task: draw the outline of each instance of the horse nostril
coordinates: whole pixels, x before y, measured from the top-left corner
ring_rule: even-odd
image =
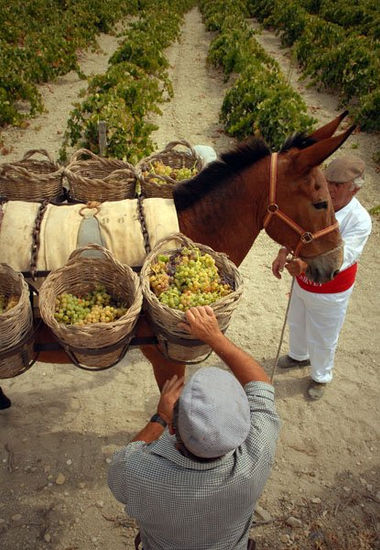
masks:
[[[328,204],[327,201],[318,201],[320,202],[313,203],[314,208],[317,209],[326,209],[328,208]]]

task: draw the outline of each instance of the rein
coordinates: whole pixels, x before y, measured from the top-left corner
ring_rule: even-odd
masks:
[[[275,216],[279,217],[283,221],[300,236],[300,238],[297,245],[292,253],[297,258],[303,245],[311,243],[314,240],[331,232],[338,228],[338,221],[333,224],[313,233],[306,231],[299,225],[282,211],[280,209],[276,201],[277,173],[278,175],[278,153],[276,152],[271,155],[270,170],[269,193],[269,202],[266,215],[264,219],[263,225],[266,230],[271,219]]]

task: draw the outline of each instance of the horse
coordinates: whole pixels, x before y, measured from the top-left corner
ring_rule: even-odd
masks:
[[[337,136],[333,135],[347,113],[347,111],[309,135],[298,134],[288,139],[278,153],[273,153],[261,138],[252,138],[237,145],[235,149],[222,154],[220,158],[206,166],[196,177],[174,186],[173,197],[177,212],[180,231],[195,242],[205,244],[217,251],[225,253],[238,267],[251,248],[259,232],[264,228],[271,239],[287,248],[307,263],[307,276],[315,282],[324,282],[333,278],[342,264],[343,246],[328,190],[327,184],[319,165],[340,147],[353,131],[356,126],[351,126]],[[176,374],[180,377],[184,375],[187,365],[166,359],[154,344],[140,346],[143,355],[151,362],[156,381],[161,391],[166,380]],[[63,351],[56,352],[41,352],[39,360],[44,362],[65,363],[71,362]],[[141,316],[137,325],[136,337],[153,337],[153,331],[145,317]]]

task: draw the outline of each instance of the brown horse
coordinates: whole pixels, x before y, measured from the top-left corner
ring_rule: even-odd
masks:
[[[259,233],[263,229],[268,207],[271,154],[267,147],[261,140],[253,139],[238,146],[236,150],[222,155],[220,160],[212,163],[193,179],[176,187],[174,191],[174,199],[178,215],[180,230],[194,241],[208,245],[218,251],[225,252],[237,266],[243,261]],[[324,228],[331,228],[327,233],[304,244],[300,240],[300,232],[278,216],[272,217],[266,228],[268,235],[275,241],[291,250],[300,249],[299,256],[308,264],[307,275],[316,282],[324,282],[331,279],[341,267],[343,253],[342,242],[338,228],[330,230],[336,221],[325,178],[318,166],[343,144],[354,129],[354,125],[336,137],[332,136],[342,119],[346,116],[346,112],[307,137],[298,135],[287,141],[278,156],[277,175],[277,202],[280,210],[300,227],[314,235]],[[165,380],[175,374],[182,377],[186,366],[166,360],[155,346],[142,346],[142,351],[152,364],[156,380],[161,390]],[[138,329],[140,335],[151,335],[151,329],[145,320],[141,319]]]
[[[331,279],[339,270],[342,260],[342,244],[325,178],[318,166],[336,150],[348,137],[355,127],[349,128],[338,136],[332,137],[340,122],[347,113],[344,113],[309,136],[298,135],[288,140],[278,155],[273,155],[262,140],[252,139],[239,145],[235,150],[221,155],[221,159],[210,164],[199,175],[185,183],[178,184],[174,190],[174,199],[177,210],[180,230],[194,241],[208,245],[217,251],[225,252],[235,264],[239,265],[247,254],[260,231],[266,226],[266,231],[272,239],[294,251],[308,264],[307,275],[316,282],[324,282]],[[152,364],[157,384],[161,389],[165,380],[175,374],[182,376],[186,365],[166,360],[155,345],[145,345],[140,349]],[[42,352],[39,360],[50,362],[71,362],[63,352]],[[147,321],[141,316],[137,328],[137,336],[153,336],[153,332]],[[270,179],[274,187],[270,190]]]

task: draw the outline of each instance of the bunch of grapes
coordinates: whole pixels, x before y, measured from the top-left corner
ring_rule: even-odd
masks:
[[[214,259],[209,253],[202,253],[198,247],[184,247],[170,256],[158,255],[156,263],[152,264],[149,280],[151,289],[158,298],[160,302],[171,308],[185,311],[191,307],[210,304],[231,293],[233,289],[232,283],[225,278],[220,276]]]
[[[118,319],[124,315],[128,310],[127,305],[113,299],[111,295],[107,292],[104,286],[99,285],[92,291],[81,296],[77,296],[69,293],[63,293],[56,298],[54,316],[57,321],[67,325],[83,325],[102,322],[106,323]]]
[[[19,300],[19,296],[15,295],[6,296],[5,294],[0,293],[0,314],[4,313],[8,311],[17,304]]]
[[[167,165],[160,161],[155,161],[151,163],[149,173],[151,175],[155,175],[167,176],[176,181],[177,182],[192,178],[197,174],[197,170],[195,166],[191,168],[181,167],[183,168],[172,168],[171,166]],[[152,181],[159,184],[165,184],[164,180],[157,178],[152,178]]]

